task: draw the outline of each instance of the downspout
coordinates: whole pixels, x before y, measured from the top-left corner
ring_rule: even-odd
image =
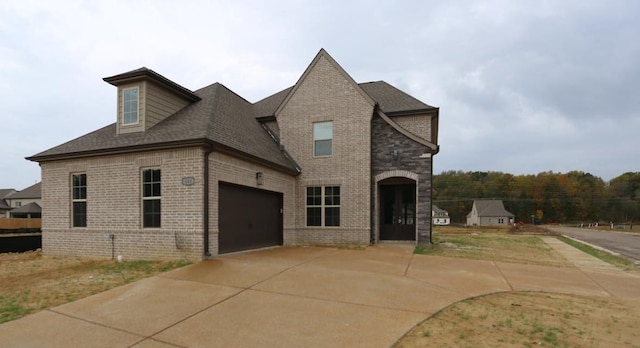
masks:
[[[204,174],[203,203],[203,222],[204,226],[203,230],[204,250],[203,255],[204,259],[210,258],[211,254],[209,250],[209,209],[210,205],[209,192],[209,156],[214,150],[213,146],[209,145],[206,149],[204,155]]]
[[[431,214],[430,221],[430,228],[429,241],[430,245],[433,245],[433,238],[432,238],[434,226],[433,223],[433,191],[433,157],[434,153],[429,157],[430,163],[430,193],[429,198],[430,196],[430,202],[429,213]]]
[[[370,138],[369,160],[370,166],[369,171],[370,183],[369,187],[370,207],[370,228],[371,226],[370,235],[370,245],[376,244],[376,230],[378,227],[379,216],[379,212],[375,209],[377,202],[379,198],[377,195],[377,184],[375,181],[373,173],[374,173],[374,157],[373,153],[374,131],[373,126],[375,117],[380,104],[376,102],[374,106],[373,112],[370,121],[370,131],[369,140]]]

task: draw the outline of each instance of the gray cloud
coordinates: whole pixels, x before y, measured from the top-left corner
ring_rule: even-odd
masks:
[[[625,172],[640,170],[634,161],[640,154],[636,132],[640,124],[640,65],[640,23],[640,3],[633,1],[446,1],[384,1],[262,2],[254,1],[126,2],[55,3],[24,1],[0,2],[0,136],[4,144],[0,161],[0,187],[22,188],[39,179],[39,167],[23,158],[111,123],[115,116],[115,90],[102,81],[103,77],[146,66],[193,90],[218,81],[253,102],[293,84],[322,46],[358,81],[386,80],[427,103],[441,108],[440,133],[441,152],[435,159],[435,170],[498,170],[516,174],[576,170],[588,171],[607,180]]]

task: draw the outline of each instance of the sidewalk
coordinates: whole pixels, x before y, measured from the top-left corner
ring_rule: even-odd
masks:
[[[597,270],[615,273],[625,273],[623,271],[610,264],[584,252],[554,237],[539,237],[557,252],[562,255],[571,262],[578,268],[584,271],[593,271]]]
[[[616,267],[567,244],[556,238],[550,237],[541,237],[547,244],[570,261],[586,276],[599,286],[611,296],[621,299],[640,310],[640,275],[628,273]]]

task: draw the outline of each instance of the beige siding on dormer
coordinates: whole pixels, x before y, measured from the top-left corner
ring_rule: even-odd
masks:
[[[190,103],[187,99],[180,97],[152,82],[146,81],[142,81],[134,83],[122,85],[118,86],[117,115],[117,130],[118,134],[122,134],[145,131],[189,104]],[[123,90],[134,87],[138,87],[139,91],[139,97],[138,124],[132,125],[123,125]]]
[[[393,122],[394,121],[403,128],[415,135],[430,142],[434,142],[431,138],[431,116],[427,115],[412,115],[410,116],[400,116],[392,117]]]
[[[188,105],[189,101],[170,92],[156,84],[149,82],[145,82],[146,97],[145,98],[146,109],[145,122],[145,129],[148,129]]]
[[[117,134],[123,134],[143,131],[145,130],[144,125],[145,118],[144,117],[145,112],[144,99],[146,94],[143,82],[136,82],[136,83],[121,85],[118,87],[117,104]],[[139,92],[138,115],[138,124],[132,125],[123,125],[123,90],[133,88],[138,86]]]

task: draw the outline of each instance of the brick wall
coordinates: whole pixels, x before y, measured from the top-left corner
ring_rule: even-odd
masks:
[[[203,168],[203,150],[199,148],[168,151],[147,152],[136,154],[50,162],[42,162],[43,194],[43,250],[45,254],[87,256],[105,258],[111,257],[113,246],[115,255],[123,255],[125,259],[200,259],[202,254],[203,226],[202,212]],[[142,228],[141,199],[141,170],[150,167],[162,168],[162,213],[161,228]],[[87,173],[87,228],[71,228],[71,203],[70,178],[73,173]],[[183,186],[182,177],[194,177],[195,183],[190,186]],[[109,234],[115,235],[112,243]]]
[[[195,149],[142,153],[134,155],[108,156],[89,159],[48,162],[42,163],[43,191],[43,249],[46,254],[57,255],[71,255],[110,258],[113,252],[128,259],[201,259],[204,251],[203,242],[203,149]],[[295,244],[295,177],[260,165],[214,151],[210,156],[210,237],[209,241],[210,253],[215,256],[218,249],[218,185],[220,181],[283,193],[283,211],[284,245]],[[141,169],[156,167],[162,169],[162,219],[161,228],[142,228],[141,197]],[[71,205],[70,178],[73,173],[87,173],[87,228],[71,228]],[[194,177],[195,183],[190,186],[182,185],[182,177]],[[263,172],[264,183],[258,187],[255,176],[256,172]],[[109,234],[115,235],[112,243]]]
[[[294,226],[296,231],[291,242],[302,245],[307,244],[368,244],[370,240],[370,183],[371,117],[373,113],[373,105],[362,95],[357,87],[344,73],[341,69],[324,56],[320,56],[309,69],[292,96],[277,115],[281,143],[302,168],[302,173],[297,179]],[[306,227],[306,186],[336,185],[341,186],[340,227]],[[330,157],[313,158],[313,122],[333,121],[333,153]]]
[[[432,157],[422,158],[423,154],[428,153],[428,148],[408,138],[396,130],[376,114],[372,121],[372,180],[371,187],[373,194],[370,202],[374,212],[372,220],[376,237],[379,236],[378,182],[391,177],[403,177],[416,181],[417,185],[416,206],[417,240],[419,244],[429,244],[431,229],[431,183]],[[398,153],[398,158],[394,159],[393,152],[394,148]]]
[[[410,116],[395,116],[391,119],[405,129],[413,134],[422,138],[428,141],[432,141],[431,136],[431,115],[412,115]]]

